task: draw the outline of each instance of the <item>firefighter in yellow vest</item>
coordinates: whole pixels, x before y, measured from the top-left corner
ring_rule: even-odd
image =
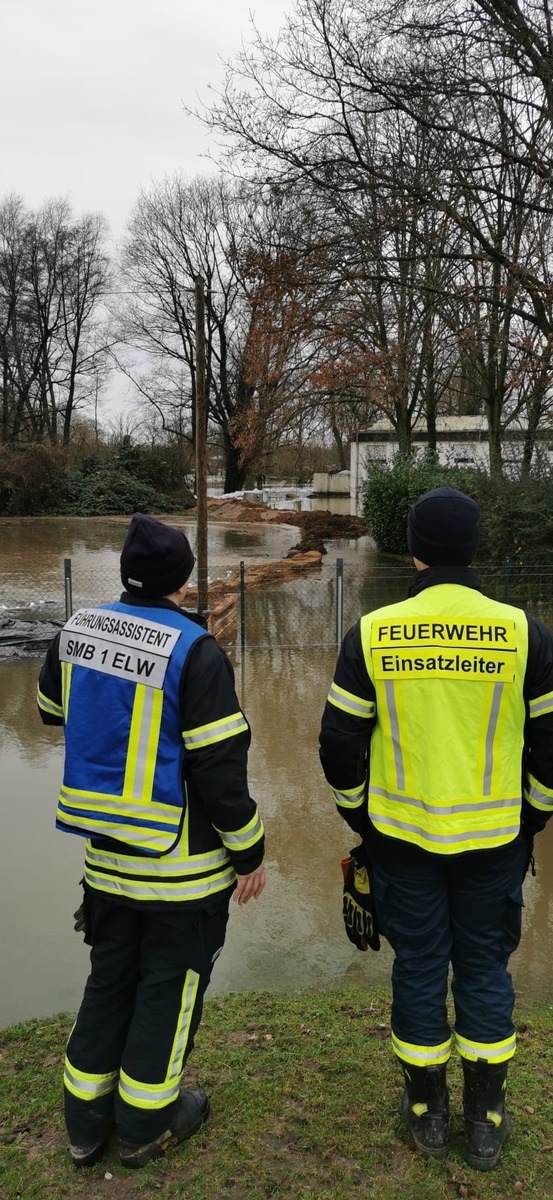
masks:
[[[85,939],[91,947],[91,972],[67,1049],[64,1077],[65,1116],[72,1160],[77,1167],[91,1166],[102,1156],[114,1126],[118,1131],[121,1162],[137,1168],[198,1131],[209,1114],[209,1099],[200,1087],[181,1088],[181,1078],[200,1021],[204,991],[224,942],[230,895],[241,905],[259,896],[265,884],[263,825],[247,786],[247,763],[250,729],[236,697],[231,663],[198,617],[181,609],[195,559],[185,535],[140,512],[133,516],[121,554],[121,576],[125,590],[119,602],[77,611],[50,645],[38,684],[38,708],[44,723],[64,725],[65,761],[56,822],[60,830],[86,837],[83,918]]]
[[[342,817],[361,838],[372,869],[373,896],[380,931],[393,947],[392,1045],[404,1072],[402,1115],[419,1150],[438,1159],[447,1154],[449,1101],[446,1072],[453,1043],[461,1057],[464,1079],[465,1158],[474,1169],[493,1169],[510,1128],[505,1102],[508,1065],[515,1052],[514,992],[507,964],[521,937],[522,880],[532,857],[533,839],[553,813],[553,640],[547,628],[520,609],[485,597],[471,565],[479,544],[479,508],[470,497],[445,486],[422,495],[408,513],[407,541],[417,570],[407,599],[364,615],[344,637],[319,736],[321,763]],[[445,1008],[450,964],[456,1027],[451,1031]]]

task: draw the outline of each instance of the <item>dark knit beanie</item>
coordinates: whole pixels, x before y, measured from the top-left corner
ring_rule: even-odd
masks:
[[[189,543],[184,534],[147,515],[135,512],[130,523],[120,557],[122,583],[127,591],[133,595],[158,598],[166,596],[179,589],[188,579],[194,566],[195,559]]]
[[[478,551],[480,510],[475,501],[460,491],[447,487],[438,487],[422,495],[410,509],[407,522],[407,543],[412,556],[429,565],[470,565]]]

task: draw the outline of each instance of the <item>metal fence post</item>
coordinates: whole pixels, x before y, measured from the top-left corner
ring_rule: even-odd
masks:
[[[506,557],[504,561],[503,584],[503,601],[507,603],[509,599],[510,571],[510,558]]]
[[[72,587],[72,563],[71,558],[64,558],[64,580],[65,602],[65,617],[66,621],[69,620],[72,615],[73,608]]]
[[[343,573],[343,558],[336,559],[336,642],[339,647],[343,638],[343,607],[344,603],[343,584],[344,580]]]
[[[243,651],[245,647],[245,566],[244,561],[240,561],[240,638],[241,650]]]

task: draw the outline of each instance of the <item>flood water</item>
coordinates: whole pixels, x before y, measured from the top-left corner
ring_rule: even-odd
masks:
[[[253,742],[250,754],[250,788],[261,809],[267,832],[267,886],[260,900],[239,910],[233,904],[227,944],[215,968],[211,993],[263,989],[287,991],[355,984],[367,988],[388,981],[392,955],[385,944],[379,954],[360,955],[348,942],[342,928],[340,859],[354,841],[336,812],[319,765],[317,747],[320,717],[334,668],[335,649],[283,649],[274,647],[233,653],[238,694],[252,726]],[[0,947],[2,958],[0,1024],[77,1007],[88,970],[88,950],[73,929],[72,913],[79,903],[83,851],[81,839],[56,832],[53,823],[62,766],[61,731],[43,727],[36,711],[35,691],[39,661],[23,660],[0,663],[0,776],[2,780],[1,901]],[[537,843],[537,877],[526,879],[524,938],[511,963],[518,994],[526,998],[552,999],[551,965],[553,954],[553,821]],[[79,545],[62,520],[39,538],[35,524],[26,535],[23,523],[13,521],[9,552],[1,527],[3,575],[17,556],[23,565],[31,595],[40,595],[44,563],[61,562],[65,555],[101,555],[117,575],[113,560],[121,539],[121,525],[110,523],[113,542],[108,546],[106,531],[78,530]],[[253,555],[279,557],[298,531],[256,526],[238,534],[240,546],[220,547],[230,566],[246,554],[244,538],[249,538]],[[371,573],[371,551],[357,544],[337,547],[347,561],[365,562]],[[265,622],[267,615],[267,593],[251,600],[250,621]],[[334,548],[323,570],[331,576]]]

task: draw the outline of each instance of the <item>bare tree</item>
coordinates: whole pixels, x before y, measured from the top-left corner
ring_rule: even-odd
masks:
[[[2,441],[46,440],[53,444],[68,445],[74,411],[86,403],[104,370],[109,339],[105,323],[105,294],[109,284],[109,262],[103,248],[104,224],[102,217],[88,215],[75,223],[66,201],[52,201],[36,213],[27,212],[21,200],[10,196],[0,207],[0,354],[2,362]]]
[[[440,401],[436,388],[467,377],[467,361],[454,365],[453,346],[463,358],[470,341],[462,336],[468,327],[479,331],[469,350],[472,380],[479,379],[479,401],[488,413],[491,470],[501,472],[501,437],[517,402],[504,383],[516,376],[516,350],[534,328],[547,340],[553,334],[552,258],[541,251],[553,218],[550,182],[553,157],[551,54],[553,46],[549,0],[540,5],[512,0],[476,0],[475,6],[446,5],[445,0],[348,3],[344,0],[300,0],[276,40],[255,33],[253,42],[228,69],[222,90],[204,119],[230,139],[232,162],[295,188],[302,182],[326,198],[330,207],[354,215],[361,202],[366,220],[370,196],[376,209],[373,228],[380,231],[381,249],[373,235],[374,267],[363,272],[365,294],[380,323],[381,357],[375,361],[376,344],[365,343],[366,368],[386,401],[402,446],[407,446],[418,404],[428,412],[430,433]],[[411,339],[400,338],[407,312],[421,330],[418,368],[404,358]],[[390,340],[383,305],[408,295],[407,308],[397,309],[397,338]],[[405,212],[403,243],[391,250],[390,226],[384,213]],[[436,349],[447,344],[449,355],[438,379]],[[424,225],[435,232],[426,256],[419,234]],[[530,218],[541,228],[539,237],[528,236]],[[406,152],[397,156],[398,135]],[[385,362],[388,343],[394,355]],[[449,340],[441,316],[450,326]]]
[[[187,181],[175,175],[140,197],[130,224],[122,263],[128,298],[122,313],[121,337],[130,351],[138,351],[148,364],[145,373],[127,364],[142,396],[156,408],[165,427],[175,432],[177,426],[193,441],[196,381],[194,280],[200,274],[206,283],[206,360],[208,420],[221,439],[225,460],[225,489],[230,492],[242,486],[247,475],[261,460],[276,428],[283,429],[292,391],[291,377],[298,372],[298,348],[309,328],[309,314],[304,294],[307,287],[297,261],[302,251],[290,247],[290,234],[282,215],[277,223],[277,204],[267,203],[267,198],[216,179]]]

